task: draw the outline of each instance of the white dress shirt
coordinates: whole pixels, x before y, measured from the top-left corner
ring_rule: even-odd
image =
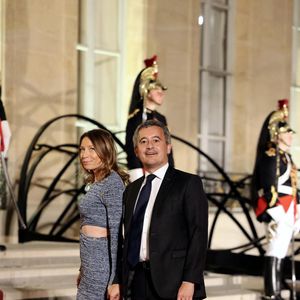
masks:
[[[152,181],[151,195],[150,193],[149,201],[147,205],[144,217],[144,218],[141,241],[140,254],[140,261],[144,261],[149,260],[149,231],[152,214],[153,209],[157,195],[164,177],[167,170],[169,166],[168,162],[167,164],[162,167],[154,172],[153,174],[157,176]],[[146,181],[146,177],[150,174],[146,172],[145,175],[145,179],[141,187],[141,190],[144,185],[145,185]]]

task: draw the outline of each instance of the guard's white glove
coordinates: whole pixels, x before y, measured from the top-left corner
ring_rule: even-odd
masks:
[[[295,221],[293,231],[294,236],[298,234],[300,230],[300,218],[299,218]]]
[[[278,224],[278,223],[273,220],[267,224],[267,240],[270,241],[276,236],[276,232]]]
[[[293,230],[294,236],[298,234],[300,230],[300,204],[297,204],[296,209],[297,213],[296,214],[296,219],[295,221]]]
[[[294,228],[293,230],[294,236],[298,234],[300,230],[300,204],[297,204],[296,208],[297,210],[297,218],[294,224]]]

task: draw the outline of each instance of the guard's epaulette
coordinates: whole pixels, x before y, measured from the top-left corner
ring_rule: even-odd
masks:
[[[276,156],[276,149],[272,147],[266,151],[264,152],[270,157]]]
[[[130,119],[136,115],[140,110],[138,107],[137,109],[135,109],[130,115],[129,113],[128,119]]]

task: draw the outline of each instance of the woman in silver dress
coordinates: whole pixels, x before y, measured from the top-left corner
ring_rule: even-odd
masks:
[[[116,268],[118,235],[119,231],[122,213],[122,197],[124,186],[128,180],[128,175],[117,166],[117,154],[112,136],[109,132],[101,129],[96,129],[87,132],[82,135],[80,139],[79,156],[81,164],[86,175],[86,195],[79,201],[80,221],[80,254],[81,264],[80,271],[77,282],[78,288],[77,299],[101,300],[106,298],[107,292],[114,278]]]

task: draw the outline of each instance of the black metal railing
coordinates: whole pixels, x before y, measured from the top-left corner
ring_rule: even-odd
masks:
[[[65,143],[53,146],[41,141],[43,136],[50,127],[55,125],[59,121],[72,118],[76,120],[81,120],[89,123],[95,126],[109,131],[106,127],[94,120],[78,114],[67,114],[52,119],[45,123],[38,131],[33,138],[27,150],[22,166],[20,175],[18,197],[18,203],[21,215],[26,225],[26,229],[19,227],[19,242],[26,242],[32,240],[67,241],[78,241],[73,237],[66,234],[69,228],[79,220],[79,215],[77,207],[77,202],[78,198],[84,191],[84,187],[78,179],[78,176],[71,176],[71,182],[64,178],[68,170],[73,167],[72,175],[78,173],[76,161],[78,154],[78,146],[76,140],[72,143]],[[63,157],[59,160],[64,163],[57,164],[58,167],[47,185],[43,185],[39,184],[39,176],[43,176],[48,171],[44,169],[38,170],[39,168],[49,157],[53,152]],[[62,198],[66,199],[65,206],[62,211],[57,213],[54,220],[47,222],[47,227],[43,221],[46,210],[56,201]],[[32,187],[38,187],[41,197],[31,216],[28,217],[28,209],[31,203],[29,195]],[[124,147],[122,143],[115,134],[111,132],[115,141],[123,153]],[[68,184],[58,186],[57,185],[65,180]]]
[[[19,209],[27,228],[19,228],[19,242],[38,240],[78,242],[78,225],[79,215],[77,207],[78,198],[84,193],[84,186],[80,179],[78,161],[78,146],[76,141],[54,145],[50,145],[47,133],[51,127],[57,128],[57,122],[69,120],[88,122],[94,126],[108,130],[105,126],[94,120],[78,114],[68,114],[51,119],[42,126],[33,138],[27,150],[21,170],[19,183],[18,200]],[[200,175],[203,180],[205,186],[217,181],[222,187],[221,191],[208,190],[206,194],[210,204],[214,211],[210,221],[210,226],[208,244],[207,270],[225,273],[238,273],[256,275],[261,275],[262,269],[262,259],[264,252],[265,235],[259,236],[255,226],[256,220],[253,214],[250,197],[246,196],[245,190],[252,176],[247,175],[235,180],[206,153],[191,143],[177,136],[172,135],[173,140],[185,145],[192,151],[196,152],[202,159],[206,159],[213,167],[217,176],[213,177],[207,176],[202,171]],[[213,249],[213,241],[221,236],[227,237],[222,231],[223,227],[220,220],[221,216],[226,216],[246,239],[245,243],[239,245],[220,249]],[[120,164],[126,165],[125,147],[118,137],[122,132],[114,133],[110,131],[119,149]],[[242,225],[231,208],[232,202],[242,212],[242,216],[245,220],[246,226]],[[75,140],[78,135],[76,131],[78,129],[74,124]],[[41,178],[45,178],[45,174],[49,174],[45,184]],[[34,200],[31,196],[32,189],[35,194]],[[299,246],[294,253],[300,253]],[[290,269],[287,265],[286,270],[289,275]],[[52,209],[53,216],[48,212]],[[40,199],[35,198],[39,195]]]

